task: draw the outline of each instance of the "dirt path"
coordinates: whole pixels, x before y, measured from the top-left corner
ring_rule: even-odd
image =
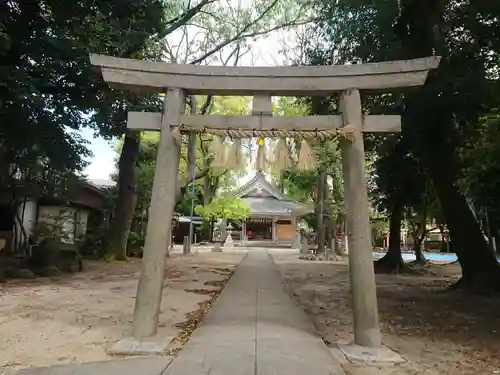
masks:
[[[447,375],[500,374],[500,298],[470,295],[454,292],[443,292],[447,286],[458,279],[460,270],[458,265],[433,265],[427,269],[426,275],[416,276],[377,275],[377,286],[380,316],[384,343],[407,359],[409,363],[392,369],[368,370],[345,364],[345,371],[351,375],[379,374],[402,375],[442,374]],[[311,317],[326,342],[333,347],[340,341],[350,341],[352,337],[351,304],[347,262],[317,262],[299,261],[297,254],[274,252],[273,256],[300,303]]]
[[[109,359],[105,352],[107,347],[120,339],[130,329],[137,286],[139,259],[124,263],[86,262],[86,272],[56,279],[17,280],[0,285],[0,367],[0,373],[29,366],[44,366],[77,362],[89,362]],[[208,306],[207,302],[222,288],[221,281],[228,278],[231,272],[244,256],[244,253],[200,253],[189,257],[177,256],[170,257],[167,265],[159,334],[165,336],[176,336],[189,331],[195,317]],[[183,340],[173,344],[174,352]]]

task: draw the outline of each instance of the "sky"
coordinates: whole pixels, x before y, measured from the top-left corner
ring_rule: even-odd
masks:
[[[93,130],[89,129],[85,129],[80,132],[81,136],[90,142],[88,148],[93,152],[93,157],[86,159],[90,164],[85,168],[84,173],[90,179],[102,179],[106,180],[110,178],[110,175],[115,168],[115,160],[117,155],[114,148],[114,142],[109,142],[101,138],[95,138],[93,135]]]
[[[89,129],[85,129],[80,132],[80,135],[91,143],[88,146],[93,153],[93,157],[87,159],[89,165],[85,168],[84,173],[89,179],[102,179],[106,180],[110,178],[110,175],[115,169],[117,154],[115,150],[116,141],[109,142],[101,138],[95,138],[93,130]],[[242,57],[239,66],[266,66],[281,65],[283,62],[283,58],[278,52],[282,45],[281,41],[286,37],[285,32],[282,31],[278,32],[274,32],[266,38],[260,39],[252,43],[252,52]],[[248,178],[244,177],[242,182]]]

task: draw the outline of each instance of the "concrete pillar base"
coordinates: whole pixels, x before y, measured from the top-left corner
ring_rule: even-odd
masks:
[[[160,337],[138,339],[131,337],[126,337],[117,342],[106,351],[108,355],[117,355],[121,356],[126,355],[159,355],[164,354],[169,344],[174,338],[174,336]]]
[[[399,364],[407,361],[397,353],[386,347],[382,346],[378,348],[368,348],[353,344],[339,344],[338,346],[340,351],[348,361],[354,364],[359,364],[371,366],[376,366],[394,364]]]

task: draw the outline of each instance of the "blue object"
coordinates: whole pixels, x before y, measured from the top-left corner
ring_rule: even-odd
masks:
[[[458,259],[455,253],[439,253],[423,252],[424,256],[426,260],[438,262],[453,262]],[[402,253],[402,257],[405,262],[410,262],[416,260],[415,254],[411,253]],[[373,257],[375,260],[383,257],[387,252],[374,252]],[[500,259],[496,259],[500,261],[500,260]]]

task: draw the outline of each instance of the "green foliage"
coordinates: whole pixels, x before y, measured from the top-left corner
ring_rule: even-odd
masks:
[[[108,229],[107,225],[101,225],[96,228],[87,228],[87,232],[83,243],[80,247],[80,251],[82,255],[86,256],[90,256],[96,259],[99,259],[105,256],[106,250],[104,245],[105,239]]]
[[[139,250],[141,250],[144,245],[145,241],[145,233],[141,232],[139,232],[131,231],[129,235],[127,247],[129,254],[131,253],[135,253]]]
[[[42,219],[44,220],[39,219],[33,233],[33,240],[37,243],[49,239],[59,241],[64,241],[69,239],[67,231],[65,231],[65,224],[68,220],[72,220],[73,216],[72,212],[69,212],[65,210],[59,210],[61,211],[57,214],[46,216]]]
[[[500,193],[500,121],[500,115],[498,110],[495,108],[491,114],[483,118],[474,135],[468,140],[466,151],[463,155],[464,158],[465,172],[461,181],[462,185],[476,205],[487,208],[495,212],[496,216],[500,214],[500,203],[497,198]]]
[[[372,195],[375,205],[381,210],[389,210],[396,204],[403,206],[415,207],[419,205],[425,197],[428,186],[429,177],[422,169],[418,161],[411,152],[401,137],[394,136],[385,140],[376,147],[377,158],[374,163],[376,174],[375,181],[376,187],[372,191]]]
[[[220,196],[212,200],[209,204],[204,206],[200,205],[196,206],[195,209],[196,214],[202,217],[205,221],[212,222],[220,219],[237,220],[244,220],[250,217],[251,213],[251,208],[245,204],[242,199],[233,196],[227,193],[226,195]]]
[[[328,17],[314,29],[318,38],[308,51],[310,64],[352,63],[410,59],[436,55],[442,56],[439,68],[430,72],[426,84],[421,88],[414,90],[401,90],[394,94],[362,93],[365,113],[381,114],[401,113],[403,122],[401,137],[387,137],[376,140],[367,137],[366,148],[376,153],[374,183],[375,200],[382,209],[390,209],[398,219],[404,211],[411,221],[421,221],[430,213],[442,223],[445,219],[462,267],[466,286],[485,285],[500,288],[500,270],[485,240],[484,232],[478,222],[477,212],[489,212],[489,223],[496,223],[493,231],[497,234],[500,227],[500,217],[491,206],[496,199],[496,182],[484,183],[489,178],[495,180],[496,163],[495,126],[484,118],[494,118],[500,105],[498,92],[500,51],[498,20],[500,13],[500,3],[480,0],[460,2],[456,1],[411,0],[391,1],[348,0],[339,2],[318,1],[318,7]]]
[[[142,50],[152,35],[159,35],[164,29],[163,1],[159,0],[145,2],[131,2],[127,0],[102,1],[82,0],[72,2],[35,0],[27,2],[14,0],[0,3],[0,87],[0,139],[10,147],[2,147],[0,153],[0,163],[31,165],[40,160],[59,170],[78,170],[84,167],[83,158],[90,155],[82,139],[76,131],[91,123],[103,126],[104,122],[89,121],[89,114],[93,111],[99,113],[108,106],[109,101],[104,100],[105,87],[98,75],[90,69],[88,56],[89,52],[107,53],[119,56],[130,56]]]
[[[494,25],[486,21],[499,9],[492,3],[488,6],[476,6],[469,3],[463,3],[454,7],[448,7],[452,2],[441,2],[446,16],[433,18],[434,7],[423,5],[417,13],[413,0],[398,2],[375,2],[363,1],[345,1],[337,4],[318,2],[327,16],[325,23],[319,24],[316,30],[322,41],[309,50],[310,62],[322,64],[341,63],[356,61],[363,62],[391,60],[430,55],[433,51],[409,51],[414,47],[422,45],[421,41],[410,41],[404,36],[412,17],[438,23],[432,28],[440,39],[437,53],[445,57],[439,72],[439,77],[428,82],[424,88],[426,92],[425,111],[420,106],[418,121],[415,114],[405,113],[404,103],[410,96],[400,94],[364,95],[363,99],[366,113],[403,113],[403,138],[387,137],[375,141],[368,139],[367,146],[376,152],[376,189],[372,191],[377,205],[384,209],[391,205],[391,201],[404,200],[403,205],[416,206],[429,189],[429,178],[426,166],[422,165],[422,157],[430,146],[443,149],[447,147],[462,147],[464,141],[478,124],[479,108],[484,107],[486,90],[484,85],[485,67],[492,68],[499,62],[494,57],[498,51],[498,43],[493,41]],[[478,51],[479,45],[483,45],[480,39],[474,39],[473,34],[477,38],[490,38],[491,59]],[[472,39],[465,42],[456,35],[464,35],[464,30],[469,30]],[[429,120],[429,111],[439,116],[438,125]],[[473,20],[470,16],[479,10],[478,19]],[[471,57],[476,54],[482,58],[481,63]],[[456,172],[457,166],[453,163],[448,166]],[[424,161],[435,163],[436,159]],[[473,39],[476,44],[469,44]],[[436,101],[435,95],[440,92]]]
[[[311,203],[315,200],[316,189],[315,187],[317,183],[318,174],[318,170],[308,171],[300,171],[293,169],[288,169],[281,172],[283,182],[282,182],[284,190],[290,198],[303,203]]]
[[[184,215],[189,215],[191,211],[192,198],[195,206],[211,200],[215,195],[217,190],[229,190],[235,187],[237,175],[241,172],[223,170],[219,168],[212,168],[211,163],[213,158],[210,153],[209,148],[212,136],[208,134],[197,135],[196,144],[196,162],[194,196],[192,192],[191,179],[188,172],[187,140],[184,136],[179,170],[182,196],[176,205],[176,211]],[[143,132],[140,141],[140,150],[137,163],[137,201],[135,213],[137,217],[146,214],[150,204],[156,161],[156,156],[159,139],[159,132]],[[212,101],[207,112],[209,114],[230,114],[234,115],[249,113],[249,99],[244,97],[216,97]],[[204,104],[207,98],[201,96],[197,98],[198,108]],[[120,153],[123,146],[123,136],[116,148],[117,153]],[[118,178],[118,169],[112,177],[116,182]],[[115,194],[116,199],[116,188],[114,188]]]
[[[260,0],[241,3],[222,3],[212,0],[199,0],[194,5],[191,1],[179,0],[175,2],[161,2],[164,12],[157,12],[161,16],[166,16],[167,20],[165,29],[150,37],[144,47],[132,54],[117,56],[159,60],[175,63],[206,64],[216,62],[223,65],[237,65],[243,55],[249,52],[248,41],[284,27],[288,27],[307,18],[310,13],[302,11],[303,2],[295,0],[274,0],[270,3]],[[117,136],[125,131],[126,112],[130,110],[147,111],[158,111],[160,106],[160,96],[129,93],[124,94],[115,90],[103,90],[102,100],[103,108],[92,117],[92,124],[103,136]],[[210,201],[221,184],[230,180],[230,174],[210,167],[212,157],[207,150],[211,137],[198,137],[196,148],[200,148],[201,162],[182,157],[181,167],[186,173],[180,179],[179,188],[176,192],[176,201],[182,200],[190,181],[203,179],[203,199],[205,203]],[[134,150],[126,157],[121,158],[123,162],[119,164],[120,183],[121,187],[117,207],[123,208],[119,215],[115,215],[110,232],[110,243],[120,253],[119,257],[123,258],[125,238],[128,232],[128,225],[133,215],[134,195],[131,190],[126,191],[122,186],[135,186],[134,160],[137,155],[137,151],[128,135],[125,150]],[[212,102],[211,97],[199,110],[204,114]],[[184,168],[185,161],[190,164],[189,168]],[[288,7],[286,12],[282,12],[284,6]],[[192,151],[192,137],[189,144]],[[147,170],[152,170],[148,165]]]
[[[191,215],[191,209],[198,205],[203,204],[203,191],[202,187],[199,183],[195,183],[194,188],[194,193],[192,190],[192,185],[187,186],[185,190],[184,194],[180,200],[176,204],[175,208],[175,212],[176,212],[182,215],[189,216]]]
[[[52,239],[44,239],[39,245],[33,248],[33,251],[28,263],[35,271],[42,276],[57,276],[61,271],[73,273],[79,271],[83,271],[83,263],[82,258],[75,244],[66,243]]]
[[[157,144],[159,137],[158,133],[146,133],[141,137],[140,144],[140,152],[137,165],[137,195],[136,212],[140,215],[147,212],[150,204],[152,188],[156,162],[156,156]]]

